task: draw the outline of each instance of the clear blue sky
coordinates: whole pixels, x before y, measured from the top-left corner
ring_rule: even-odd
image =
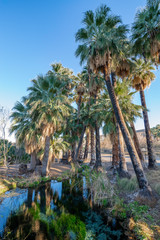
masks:
[[[76,49],[75,36],[76,31],[82,26],[81,23],[84,11],[91,9],[93,10],[101,4],[106,4],[111,7],[113,13],[121,16],[124,23],[130,25],[133,21],[136,9],[145,5],[145,0],[136,0],[132,1],[126,0],[110,0],[106,1],[94,0],[61,0],[57,1],[53,0],[0,0],[0,90],[0,105],[11,108],[17,100],[20,100],[23,95],[26,95],[26,90],[30,85],[30,80],[34,78],[36,75],[41,73],[45,74],[50,68],[50,64],[54,62],[62,62],[63,65],[72,69],[76,74],[81,70],[78,59],[76,59],[74,54]],[[159,109],[160,99],[160,79],[157,77],[157,78],[150,88],[150,89],[146,91],[146,99],[150,113],[149,112],[151,127],[159,123],[160,123],[160,113]],[[143,120],[138,120],[136,125],[138,129],[143,128]],[[137,95],[134,100],[139,104],[139,96]],[[157,76],[160,74],[157,71]]]

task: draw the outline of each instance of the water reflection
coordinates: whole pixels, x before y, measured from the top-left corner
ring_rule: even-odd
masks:
[[[17,190],[7,191],[5,194],[5,198],[1,198],[0,211],[0,237],[2,234],[2,232],[4,228],[6,225],[7,220],[9,216],[17,211],[23,203],[27,201],[28,191],[27,189],[19,190],[21,189],[15,189]]]
[[[3,199],[0,205],[0,230],[2,239],[35,240],[33,239],[39,240],[52,239],[59,240],[67,239],[85,239],[85,235],[91,232],[92,237],[87,239],[97,239],[99,233],[103,239],[109,239],[107,236],[108,232],[106,223],[103,220],[101,216],[92,209],[92,199],[87,187],[86,179],[83,177],[79,178],[75,178],[61,182],[52,181],[47,183],[46,184],[35,189],[26,189],[22,190],[18,189],[9,192],[7,198]],[[119,232],[119,237],[113,234],[110,229],[111,239],[125,239],[120,237],[120,232]],[[94,225],[99,227],[99,229],[103,229],[103,232],[95,232],[96,227],[93,228]],[[72,228],[72,231],[68,231],[67,227],[69,228],[71,224]],[[64,232],[62,237],[62,232]]]

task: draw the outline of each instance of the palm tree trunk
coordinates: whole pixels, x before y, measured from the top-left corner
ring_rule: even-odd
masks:
[[[119,125],[123,135],[128,151],[133,165],[134,171],[135,171],[139,186],[140,189],[145,191],[141,192],[141,194],[149,194],[150,192],[150,190],[147,179],[146,178],[139,158],[133,143],[131,137],[124,120],[119,104],[112,85],[111,83],[109,74],[107,73],[107,69],[105,66],[104,71],[104,76],[109,95],[111,100],[115,115],[117,122]]]
[[[79,95],[78,104],[77,102],[78,108],[77,116],[78,122],[79,124],[80,111],[80,109],[82,101],[82,97],[83,96]]]
[[[30,167],[30,171],[34,171],[36,167],[36,153],[34,150],[32,154],[31,152],[31,160]]]
[[[125,156],[124,145],[124,141],[122,133],[119,126],[118,127],[118,123],[116,127],[117,129],[118,136],[119,148],[119,170],[118,170],[120,178],[121,177],[128,178],[132,177],[131,176],[128,171],[127,168],[127,166]]]
[[[101,154],[100,139],[100,133],[99,129],[100,130],[97,123],[95,125],[96,139],[96,160],[94,168],[97,170],[101,170],[102,166],[101,158]]]
[[[90,127],[90,134],[91,142],[90,140],[91,148],[91,158],[90,165],[94,165],[95,161],[95,148],[94,133],[94,128],[92,127]]]
[[[49,154],[50,140],[50,136],[46,136],[45,143],[44,155],[42,163],[42,176],[47,176],[49,172]]]
[[[84,126],[82,131],[81,134],[78,146],[76,152],[75,157],[73,161],[76,162],[77,161],[79,152],[82,145],[85,132],[86,128],[86,126]]]
[[[70,163],[72,159],[72,153],[70,149],[68,151],[68,160],[67,158],[68,162],[69,163]]]
[[[82,161],[83,157],[83,143],[80,147],[78,156],[78,160],[81,161]]]
[[[76,149],[76,143],[75,141],[72,145],[72,154],[71,152],[72,162],[74,160]]]
[[[115,72],[111,72],[112,86],[115,87],[116,87],[116,81],[117,83],[116,76]]]
[[[85,148],[84,155],[83,159],[86,160],[88,158],[89,146],[89,131],[87,131],[86,138],[86,143]]]
[[[118,142],[118,137],[117,133],[114,133],[113,139],[112,150],[112,168],[113,166],[116,170],[118,168],[119,164],[119,157]]]
[[[141,101],[141,103],[143,107],[143,114],[145,130],[147,143],[148,157],[148,168],[152,169],[156,168],[156,159],[153,152],[153,144],[151,136],[151,132],[150,128],[148,115],[147,110],[145,98],[144,92],[141,87],[140,93]]]
[[[133,122],[131,122],[130,125],[132,129],[133,133],[133,138],[134,144],[140,159],[142,163],[143,166],[145,162],[145,160],[143,154],[141,150],[140,144],[138,139],[135,127]]]

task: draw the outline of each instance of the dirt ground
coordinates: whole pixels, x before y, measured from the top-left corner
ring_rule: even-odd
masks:
[[[0,178],[11,177],[18,177],[19,175],[19,164],[13,164],[8,167],[8,169],[3,166],[0,167]],[[70,170],[71,168],[71,166],[67,164],[59,163],[56,162],[51,165],[50,174],[51,177],[57,177],[61,175],[63,173]],[[112,162],[112,158],[111,154],[102,154],[102,161],[103,167],[105,170],[110,171],[111,164]],[[130,160],[129,156],[126,156],[126,159],[128,170],[133,176],[134,174],[134,172],[132,164]],[[36,172],[38,173],[39,172],[40,174],[41,166],[37,166]],[[160,167],[160,159],[157,159],[157,162]],[[29,170],[29,163],[27,166]],[[147,159],[146,161],[146,167],[147,165]]]
[[[8,169],[2,166],[0,168],[0,178],[11,177],[18,177],[20,175],[19,172],[19,164],[13,164],[8,167]],[[53,177],[57,177],[61,175],[63,173],[71,169],[71,166],[66,164],[59,163],[56,163],[52,164],[50,171],[50,176]],[[40,172],[41,166],[37,166],[36,171],[36,172]],[[29,163],[27,166],[29,170]]]

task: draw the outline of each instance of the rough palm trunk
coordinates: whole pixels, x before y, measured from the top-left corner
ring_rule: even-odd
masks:
[[[85,161],[88,157],[89,147],[89,131],[87,131],[86,137],[86,141],[84,154],[83,160],[84,159]]]
[[[145,98],[144,92],[141,87],[140,93],[141,101],[141,103],[143,107],[143,114],[144,122],[146,137],[147,144],[148,156],[148,168],[153,169],[156,167],[156,159],[153,152],[153,145],[151,136],[151,132],[150,128],[148,115],[147,110]]]
[[[45,143],[44,155],[42,163],[42,176],[47,176],[49,172],[49,154],[50,140],[50,136],[46,136]]]
[[[135,127],[133,122],[131,122],[130,125],[132,129],[133,133],[133,138],[134,144],[140,159],[142,163],[143,166],[145,162],[143,154],[141,150],[140,145],[136,131]]]
[[[96,139],[96,160],[94,168],[98,170],[101,170],[102,166],[101,157],[101,153],[100,138],[100,133],[99,129],[100,130],[97,123],[95,125]]]
[[[81,161],[82,161],[83,157],[83,143],[80,147],[78,156],[78,160]]]
[[[80,109],[82,101],[82,97],[83,96],[79,95],[78,104],[77,102],[78,108],[77,116],[78,120],[78,124],[79,123],[80,111]]]
[[[75,156],[76,150],[76,143],[75,141],[72,145],[72,154],[71,152],[72,161],[73,161]]]
[[[114,132],[112,147],[112,165],[115,169],[118,168],[119,164],[119,159],[118,144],[118,135],[115,133]]]
[[[36,167],[36,153],[34,150],[32,154],[31,152],[31,160],[30,167],[30,171],[34,171]]]
[[[70,163],[72,159],[72,153],[70,149],[68,151],[68,160],[67,158],[68,162],[69,163]]]
[[[95,148],[94,133],[94,128],[92,127],[90,127],[90,134],[91,142],[90,140],[91,150],[91,158],[90,165],[94,165],[95,161]]]
[[[116,76],[115,72],[111,72],[112,86],[115,87],[116,87]]]
[[[104,76],[109,95],[111,100],[115,115],[117,122],[119,125],[123,135],[128,151],[133,165],[134,171],[135,171],[139,186],[140,189],[145,190],[140,194],[149,194],[150,192],[150,190],[147,179],[146,179],[142,166],[139,158],[133,143],[131,137],[124,120],[119,104],[116,96],[112,85],[111,83],[109,74],[107,73],[107,69],[105,66],[104,71]]]
[[[78,158],[79,152],[82,145],[85,132],[86,128],[86,126],[84,126],[82,130],[79,142],[76,152],[74,159],[74,162],[76,162]]]
[[[119,175],[120,177],[124,177],[125,179],[125,177],[130,178],[131,176],[128,171],[127,168],[127,166],[125,156],[124,145],[124,141],[122,133],[118,125],[118,123],[116,127],[117,129],[118,136],[119,148],[119,171],[118,169]]]

